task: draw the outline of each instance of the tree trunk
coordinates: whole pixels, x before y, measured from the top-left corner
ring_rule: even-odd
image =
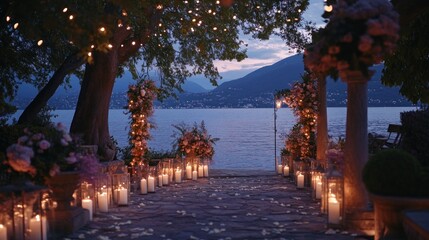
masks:
[[[76,109],[71,126],[71,133],[80,136],[85,144],[98,145],[98,154],[106,161],[113,160],[116,150],[114,145],[111,140],[109,131],[108,122],[109,106],[113,88],[119,65],[117,48],[113,48],[107,53],[93,52],[93,64],[87,64]]]
[[[367,208],[368,196],[361,177],[363,167],[367,161],[368,157],[367,114],[367,81],[365,80],[354,82],[348,82],[347,111],[346,130],[345,155],[344,175],[345,209],[347,211],[354,212]]]
[[[64,78],[73,71],[84,63],[84,59],[79,57],[77,54],[74,54],[69,56],[65,59],[63,63],[55,72],[48,82],[36,96],[33,100],[25,109],[17,122],[21,124],[33,122],[42,108],[46,106],[48,101],[55,93],[58,88],[63,82]]]
[[[327,120],[326,85],[326,78],[327,77],[323,76],[318,77],[317,87],[319,103],[318,107],[317,126],[316,141],[317,147],[317,151],[316,158],[320,163],[325,164],[327,159],[326,158],[326,153],[328,146],[328,127]]]

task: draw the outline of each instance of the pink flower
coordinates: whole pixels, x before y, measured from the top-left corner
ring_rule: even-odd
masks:
[[[45,150],[49,148],[50,146],[50,145],[49,141],[45,140],[41,140],[39,143],[39,148],[43,150]]]
[[[60,172],[60,167],[56,164],[54,164],[51,168],[49,172],[49,175],[52,177],[56,175]]]
[[[60,142],[62,146],[68,146],[69,145],[68,141],[63,138],[61,138]]]
[[[12,144],[14,145],[9,146],[6,151],[7,151],[8,164],[16,171],[21,172],[26,172],[35,173],[35,170],[33,166],[31,166],[31,159],[34,155],[34,153],[32,149],[28,147],[17,144]]]
[[[359,51],[364,52],[366,52],[370,50],[372,46],[373,40],[369,35],[364,35],[360,37],[360,41],[358,47]]]
[[[18,138],[17,142],[20,144],[25,144],[25,141],[26,143],[29,139],[29,137],[25,135],[26,136],[22,136]]]

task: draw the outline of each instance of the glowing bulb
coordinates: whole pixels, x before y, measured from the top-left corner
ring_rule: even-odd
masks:
[[[43,44],[43,40],[39,40],[37,43],[38,46],[41,46]]]
[[[218,0],[216,2],[216,4],[220,4],[220,1]]]
[[[13,27],[15,29],[17,29],[19,27],[19,23],[15,23]]]
[[[218,27],[213,27],[213,31],[214,29],[216,32],[217,28]]]
[[[95,46],[96,45],[91,45],[91,49],[93,49]]]
[[[68,8],[65,8],[61,11],[64,13],[66,13],[68,10]]]
[[[92,56],[92,52],[88,52],[88,56],[91,57]]]
[[[71,14],[69,17],[69,20],[73,20],[74,18],[73,14],[72,16]]]
[[[160,4],[156,6],[156,9],[161,10],[163,7],[164,6]]]
[[[108,44],[108,48],[112,49],[111,48],[114,46],[112,44]]]
[[[129,30],[132,28],[129,26],[128,25],[126,29]]]
[[[300,9],[298,9],[298,11],[300,14],[302,10]]]
[[[158,26],[161,27],[162,25],[162,23],[159,23]]]
[[[209,11],[208,9],[208,13],[212,13],[212,12],[211,8]]]
[[[9,17],[11,16],[7,16],[6,18],[6,22],[9,22],[11,18]]]
[[[122,44],[119,46],[124,47],[124,45]]]
[[[122,14],[123,16],[127,16],[127,12],[124,10],[122,10]]]
[[[135,45],[137,43],[134,41],[132,41],[132,45]]]
[[[102,27],[98,30],[101,32],[105,32],[105,28],[103,27]]]
[[[324,7],[324,10],[327,12],[331,12],[333,10],[333,6],[332,5],[328,5]]]
[[[237,18],[234,14],[233,19],[235,20]]]

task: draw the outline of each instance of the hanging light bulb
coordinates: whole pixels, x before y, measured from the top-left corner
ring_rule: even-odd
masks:
[[[19,23],[15,23],[13,27],[15,29],[17,29],[19,27]]]
[[[6,22],[9,22],[11,18],[9,17],[11,16],[6,16]]]
[[[114,46],[112,44],[108,44],[108,48],[112,49],[111,48]]]
[[[102,27],[100,28],[99,29],[100,32],[105,32],[107,30],[103,27]]]
[[[73,20],[74,18],[73,14],[72,16],[71,14],[69,17],[69,20]]]
[[[39,40],[37,43],[38,46],[41,46],[43,44],[43,40]]]
[[[65,13],[69,10],[68,9],[67,7],[63,9],[62,12]]]
[[[333,8],[333,6],[332,5],[328,5],[324,7],[324,10],[327,12],[332,12]]]
[[[88,52],[87,56],[88,55],[90,58],[92,56],[92,52]]]

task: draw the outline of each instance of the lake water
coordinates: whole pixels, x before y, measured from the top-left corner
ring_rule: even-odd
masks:
[[[151,131],[153,138],[149,143],[150,147],[159,150],[170,150],[174,140],[171,136],[175,130],[171,124],[200,122],[204,120],[209,133],[214,137],[221,138],[216,144],[214,160],[211,167],[219,169],[257,169],[272,170],[274,166],[274,109],[156,109],[152,121],[157,127]],[[389,123],[400,123],[400,112],[414,110],[412,107],[368,108],[368,132],[374,132],[385,134]],[[120,147],[127,146],[128,127],[129,121],[128,116],[124,114],[124,110],[110,110],[109,117],[110,134],[117,140]],[[328,121],[329,135],[336,137],[345,136],[346,108],[328,108]],[[284,145],[284,140],[279,136],[289,131],[295,123],[295,118],[287,107],[277,110],[277,153]],[[57,110],[53,113],[59,116],[54,121],[63,123],[67,126],[70,126],[74,110]]]

